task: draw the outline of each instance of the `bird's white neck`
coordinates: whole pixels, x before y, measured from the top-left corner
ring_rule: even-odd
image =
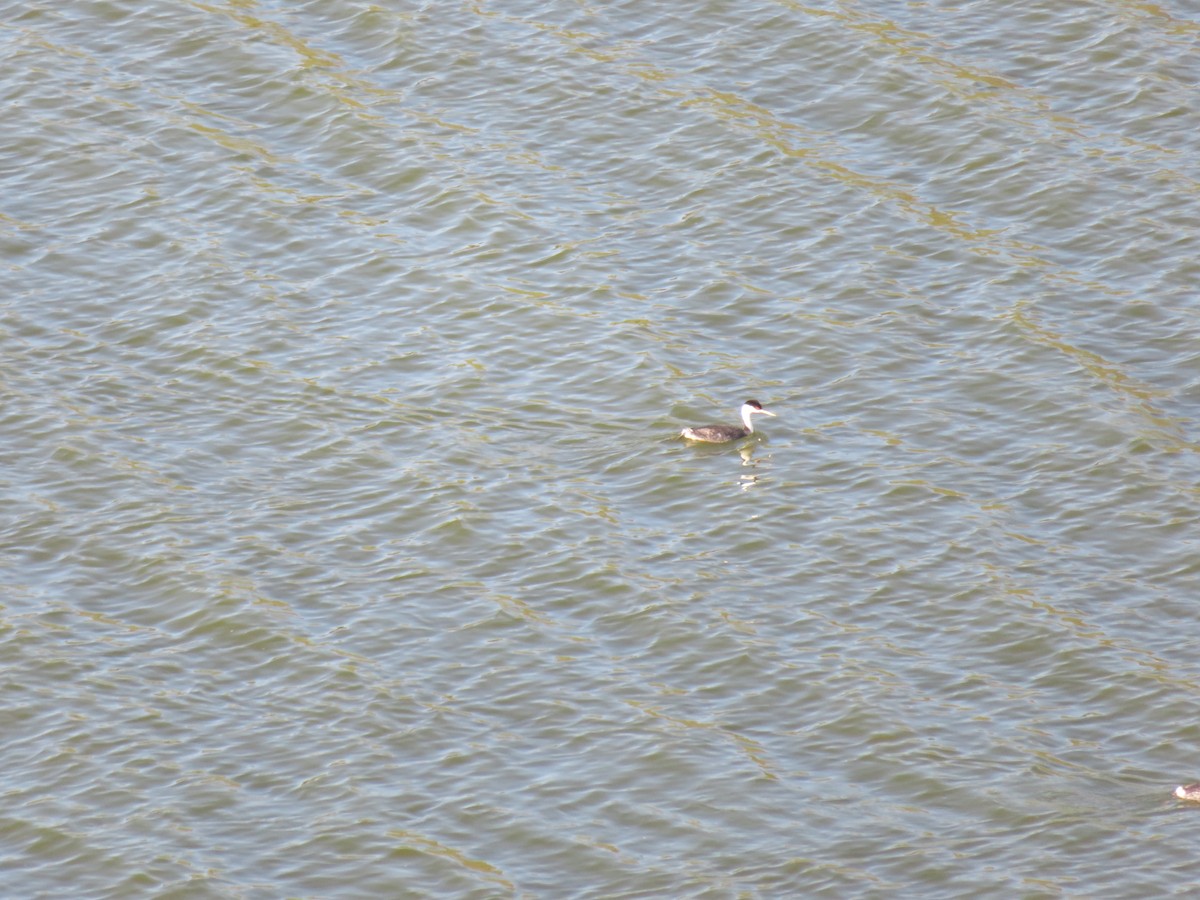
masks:
[[[742,420],[748,432],[753,433],[754,429],[752,419],[752,412],[753,408],[747,404],[741,408],[741,414]]]

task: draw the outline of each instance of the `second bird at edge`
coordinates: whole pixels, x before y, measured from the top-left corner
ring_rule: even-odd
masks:
[[[720,443],[739,439],[754,433],[752,416],[758,414],[774,417],[776,414],[767,410],[755,399],[745,401],[741,408],[741,417],[744,427],[721,424],[714,424],[696,427],[683,428],[680,435],[687,440]]]

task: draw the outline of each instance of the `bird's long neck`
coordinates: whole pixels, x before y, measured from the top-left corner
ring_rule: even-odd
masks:
[[[741,412],[742,420],[748,433],[753,433],[754,429],[751,414],[751,408],[748,406],[743,406]]]

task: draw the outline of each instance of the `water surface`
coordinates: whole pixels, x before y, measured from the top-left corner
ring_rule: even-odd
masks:
[[[1193,810],[1169,798],[1174,784],[1199,778],[1196,540],[1200,119],[1195,109],[1197,19],[1187,5],[796,3],[414,5],[316,2],[10,4],[0,19],[6,128],[0,152],[4,428],[0,435],[0,658],[6,690],[0,866],[13,896],[326,897],[1168,896],[1195,893]],[[691,447],[675,438],[682,425],[731,420],[748,396],[779,413],[735,447]]]

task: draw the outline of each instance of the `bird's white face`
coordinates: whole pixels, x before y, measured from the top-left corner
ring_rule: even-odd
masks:
[[[1200,798],[1200,783],[1193,783],[1195,784],[1183,785],[1176,788],[1174,792],[1175,796],[1181,799],[1196,801]]]
[[[774,417],[777,415],[776,414],[765,409],[761,409],[745,404],[742,410],[744,416],[759,414]]]

